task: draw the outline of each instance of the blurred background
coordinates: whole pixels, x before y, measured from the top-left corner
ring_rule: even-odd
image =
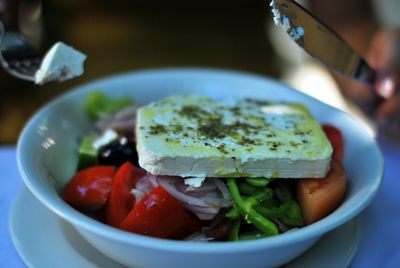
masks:
[[[42,105],[54,97],[79,84],[98,78],[120,72],[149,68],[193,66],[235,69],[276,77],[280,74],[276,59],[266,34],[266,21],[270,13],[265,1],[253,0],[239,1],[241,0],[219,1],[210,0],[194,1],[172,0],[168,1],[156,0],[112,0],[51,0],[42,2],[41,21],[39,26],[42,33],[41,48],[49,48],[55,41],[62,41],[87,54],[88,58],[85,64],[85,72],[82,77],[62,83],[49,83],[43,86],[36,86],[31,83],[15,79],[0,70],[0,88],[1,92],[0,107],[0,144],[14,144],[21,129],[28,118]]]
[[[156,0],[85,0],[51,0],[43,1],[31,0],[0,0],[0,11],[3,20],[7,19],[5,12],[11,8],[18,10],[19,26],[36,45],[45,51],[56,41],[62,41],[87,54],[88,58],[85,64],[85,72],[83,76],[63,83],[51,83],[41,86],[15,79],[0,69],[0,145],[11,145],[15,143],[23,126],[32,114],[48,101],[79,84],[95,79],[121,72],[152,68],[169,67],[200,67],[221,68],[249,72],[284,80],[296,88],[305,90],[341,108],[345,109],[345,103],[337,89],[338,84],[327,71],[320,68],[308,67],[303,62],[313,62],[288,40],[282,31],[273,26],[268,0],[211,0],[195,1],[173,0],[168,1]],[[397,12],[400,8],[398,0],[375,1],[374,12],[380,23],[393,24],[392,18],[397,17]]]

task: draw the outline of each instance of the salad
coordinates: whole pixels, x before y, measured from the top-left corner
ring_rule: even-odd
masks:
[[[342,163],[344,152],[344,144],[341,132],[337,127],[330,125],[320,126],[334,151],[327,161],[329,169],[324,178],[302,178],[281,178],[275,170],[271,176],[253,176],[249,173],[217,173],[213,170],[206,170],[214,176],[188,176],[187,170],[184,161],[178,162],[179,156],[172,155],[180,169],[167,172],[164,163],[170,163],[168,158],[162,163],[155,163],[154,157],[144,155],[149,159],[144,159],[143,144],[136,144],[143,141],[151,134],[170,142],[170,137],[159,136],[168,132],[167,125],[150,125],[146,132],[140,133],[145,127],[142,106],[127,98],[110,98],[99,92],[94,92],[88,95],[85,103],[87,114],[93,121],[93,130],[86,134],[80,141],[77,171],[65,187],[62,194],[64,200],[72,206],[89,216],[114,227],[130,232],[159,238],[202,241],[239,241],[276,235],[296,229],[315,222],[326,216],[339,206],[344,197],[346,188],[346,175]],[[233,128],[229,130],[220,128],[214,123],[219,120],[212,116],[208,129],[188,127],[196,132],[203,131],[202,139],[218,138],[223,131],[225,140],[230,136],[241,139],[237,143],[251,153],[244,143],[256,146],[257,139],[251,140],[253,133],[264,133],[252,125],[232,123]],[[176,113],[191,119],[195,118],[204,123],[204,109],[200,113],[191,106],[186,105]],[[235,160],[230,147],[209,145],[207,140],[201,140],[209,149]],[[178,144],[183,144],[185,137],[191,135],[176,124],[168,124],[173,128],[172,132]],[[306,149],[308,133],[298,133]],[[271,143],[270,148],[273,153],[281,144]],[[230,114],[239,116],[236,108],[229,107]],[[302,145],[290,141],[290,145],[300,150]],[[247,136],[237,134],[240,126]],[[249,100],[252,104],[265,105],[255,100]],[[284,150],[287,155],[294,154],[288,150]],[[142,112],[142,117],[138,118],[138,110]],[[271,139],[277,137],[269,133]],[[170,150],[175,151],[173,145]],[[156,149],[155,154],[160,152]]]

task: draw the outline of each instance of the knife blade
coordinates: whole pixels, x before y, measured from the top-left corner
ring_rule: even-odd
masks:
[[[362,57],[358,54],[336,33],[321,21],[295,1],[287,0],[273,0],[270,5],[274,16],[274,20],[276,24],[282,26],[291,37],[294,42],[302,48],[310,55],[324,65],[333,70],[352,79],[354,79],[368,85],[373,85],[377,78],[376,71],[372,69]]]

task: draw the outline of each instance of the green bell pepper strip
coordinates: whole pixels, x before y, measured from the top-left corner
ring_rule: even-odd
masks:
[[[294,226],[299,227],[304,225],[304,221],[302,215],[301,209],[298,203],[294,201],[293,200],[290,204],[288,211],[284,216],[279,219],[286,225],[290,226]]]
[[[242,219],[238,218],[233,223],[230,229],[228,236],[228,241],[239,241],[239,232],[241,224],[241,220]]]
[[[240,214],[239,211],[235,205],[233,203],[233,207],[225,214],[226,217],[231,219],[235,219],[239,218]]]
[[[237,185],[235,179],[231,178],[228,178],[228,187],[230,191],[233,201],[240,213],[245,220],[252,224],[260,230],[267,235],[275,235],[279,233],[278,229],[274,223],[264,217],[256,211],[253,207],[254,204],[259,202],[253,198],[248,198],[247,200],[243,200],[241,196]]]
[[[260,188],[255,187],[245,182],[242,182],[238,184],[239,192],[249,195],[255,198],[260,202],[262,202],[269,199],[273,197],[273,192],[270,188],[266,187]]]
[[[273,196],[273,192],[272,190],[268,188],[263,188],[265,189],[261,189],[252,195],[252,197],[258,201],[259,203],[263,202],[267,200],[270,200]]]
[[[262,205],[254,207],[256,211],[265,217],[270,218],[277,219],[281,221],[286,225],[299,227],[304,225],[304,221],[303,221],[301,209],[298,203],[294,199],[290,190],[287,186],[283,184],[279,184],[278,186],[285,200],[282,204],[277,207],[266,207]]]
[[[246,182],[249,184],[255,187],[260,188],[264,187],[273,179],[261,178],[248,178],[247,177]]]
[[[252,195],[259,191],[261,189],[250,184],[246,182],[241,182],[237,184],[240,192],[247,195]]]
[[[94,141],[95,143],[97,137],[94,135],[88,135],[83,138],[79,148],[78,159],[78,166],[77,170],[81,170],[91,166],[93,166],[97,165],[97,159],[98,151],[99,150],[94,147]]]
[[[266,188],[266,190],[264,191],[258,191],[252,196],[242,196],[243,201],[247,208],[248,207],[255,207],[259,206],[260,203],[265,201],[272,197],[273,194],[271,189]],[[239,209],[237,207],[234,203],[232,208],[226,213],[227,218],[235,219],[239,217],[240,215]],[[240,188],[239,191],[240,193]]]
[[[287,214],[290,208],[292,201],[293,198],[289,189],[284,184],[280,184],[279,183],[278,188],[281,192],[285,201],[281,204],[278,206],[270,207],[264,206],[261,204],[255,208],[256,211],[265,217],[269,218],[273,218],[275,219],[283,217]]]
[[[280,206],[276,207],[272,207],[270,208],[262,206],[257,206],[253,208],[259,213],[265,217],[270,218],[278,218],[283,217],[288,213],[291,203],[292,202],[284,202],[286,203],[282,203]]]

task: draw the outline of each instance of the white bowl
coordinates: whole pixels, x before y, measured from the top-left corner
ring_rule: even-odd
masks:
[[[374,140],[357,121],[343,112],[331,107],[275,81],[260,76],[219,70],[195,69],[159,69],[118,75],[81,86],[51,102],[33,116],[21,134],[17,148],[18,165],[24,181],[32,193],[51,210],[70,223],[96,248],[116,261],[129,266],[150,268],[157,267],[275,267],[294,259],[309,248],[324,234],[350,220],[362,211],[370,202],[379,188],[383,171],[383,160],[377,145]],[[339,127],[343,132],[346,144],[344,164],[349,178],[349,184],[345,199],[341,206],[328,216],[318,222],[295,231],[268,238],[239,242],[225,242],[207,243],[165,240],[128,233],[108,226],[88,217],[69,206],[59,196],[60,191],[76,170],[78,139],[88,130],[91,123],[85,114],[83,106],[86,94],[94,90],[100,90],[113,97],[127,96],[141,102],[147,102],[163,98],[172,94],[202,94],[218,99],[251,97],[273,100],[295,101],[304,103],[321,123],[330,123]]]

